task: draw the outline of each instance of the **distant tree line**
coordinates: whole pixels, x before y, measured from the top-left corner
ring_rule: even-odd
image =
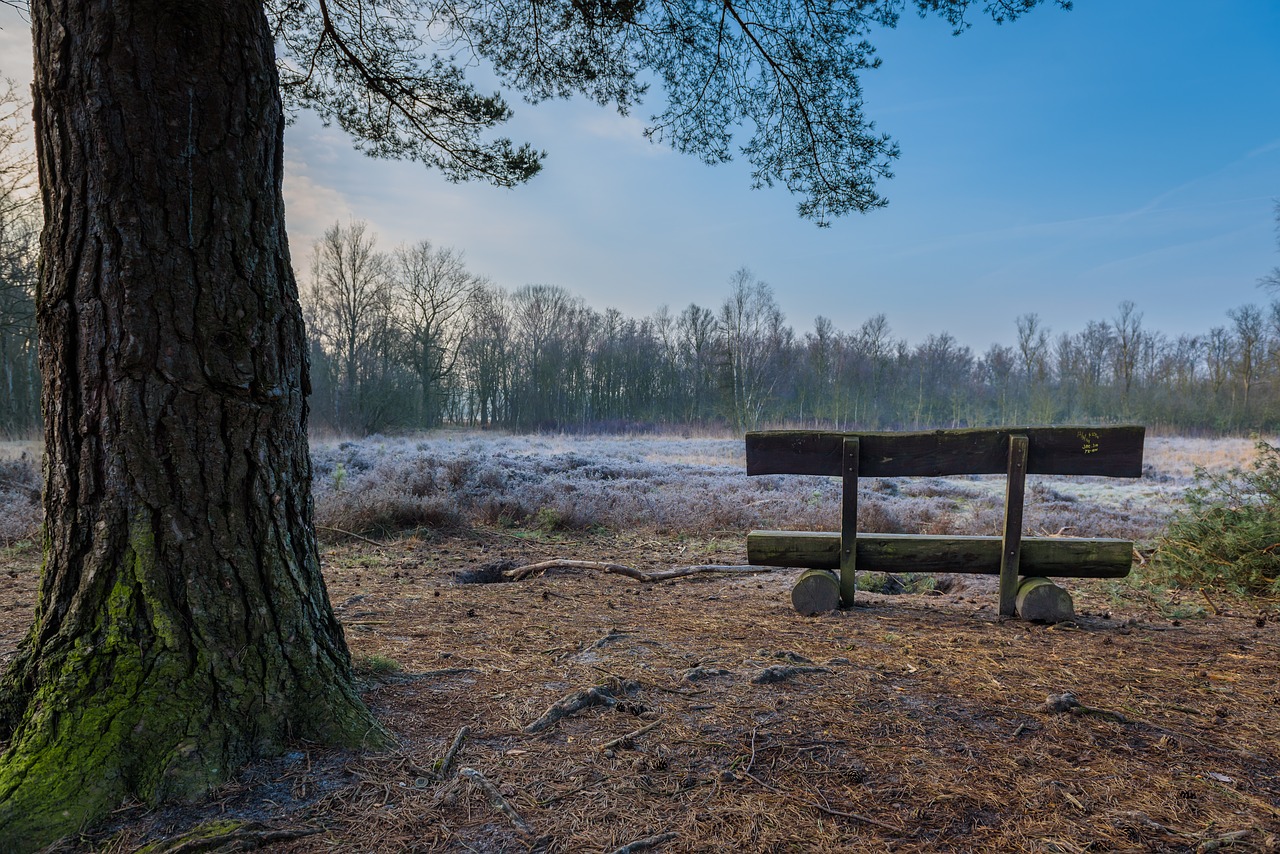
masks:
[[[845,332],[821,315],[803,335],[787,324],[770,287],[744,268],[732,274],[724,302],[632,319],[611,308],[600,312],[560,287],[536,283],[508,292],[467,271],[461,254],[425,242],[382,254],[363,222],[333,226],[316,248],[307,305],[312,339],[313,412],[318,423],[335,431],[363,433],[451,424],[512,429],[602,430],[709,424],[739,430],[778,424],[826,425],[852,429],[902,429],[1022,423],[1134,421],[1184,430],[1235,431],[1280,429],[1280,303],[1240,306],[1205,334],[1170,336],[1145,327],[1138,306],[1128,301],[1076,332],[1054,331],[1034,312],[1016,318],[1014,344],[995,344],[979,355],[944,331],[913,344],[895,336],[882,313]]]
[[[30,105],[18,92],[12,81],[0,81],[0,436],[30,434],[39,427],[40,382],[36,360],[35,291],[37,256],[38,217],[31,192],[34,172],[31,156],[21,142],[29,121]]]
[[[740,431],[767,425],[798,424],[853,429],[923,429],[942,426],[1132,421],[1186,431],[1280,430],[1280,301],[1239,306],[1204,334],[1169,336],[1144,326],[1142,312],[1130,301],[1074,332],[1053,330],[1034,312],[1015,318],[1013,344],[994,344],[979,355],[944,331],[913,344],[894,335],[884,314],[872,315],[854,330],[840,330],[822,315],[801,335],[788,325],[770,287],[744,268],[731,275],[723,303],[631,318],[614,309],[599,311],[560,287],[534,283],[509,292],[468,271],[462,253],[424,242],[383,252],[365,223],[335,224],[317,244],[303,296],[310,338],[313,424],[321,429],[358,434],[454,425],[517,430],[641,430],[659,427],[706,426]],[[11,159],[0,163],[0,435],[28,434],[38,429],[40,384],[35,361],[34,300],[36,226],[21,190],[30,166]],[[1261,283],[1280,292],[1280,267]]]

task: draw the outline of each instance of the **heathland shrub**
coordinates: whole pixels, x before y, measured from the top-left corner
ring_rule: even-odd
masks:
[[[29,453],[23,453],[18,459],[0,460],[0,546],[5,546],[21,540],[34,538],[38,533],[42,515],[40,501],[41,477],[37,462]]]
[[[516,436],[447,433],[409,441],[393,438],[313,445],[317,522],[322,526],[360,533],[389,533],[409,527],[446,527],[458,524],[518,525],[547,530],[609,529],[691,533],[742,533],[753,528],[832,531],[839,528],[841,487],[839,479],[803,476],[746,477],[742,440],[673,440],[660,438]],[[1003,520],[1003,477],[864,479],[859,502],[859,529],[865,532],[998,534]],[[1028,531],[1148,539],[1165,529],[1167,502],[1128,497],[1130,492],[1084,479],[1077,483],[1054,483],[1052,489],[1031,483],[1025,522]],[[1144,482],[1142,489],[1178,494],[1184,483],[1156,487]]]
[[[1258,440],[1256,458],[1248,469],[1234,467],[1220,474],[1197,468],[1193,485],[1185,494],[1185,508],[1175,515],[1159,545],[1156,567],[1166,580],[1185,586],[1207,585],[1254,593],[1280,592],[1280,448]]]

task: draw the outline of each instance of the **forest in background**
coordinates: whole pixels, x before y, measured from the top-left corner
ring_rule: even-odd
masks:
[[[802,334],[787,323],[770,286],[743,267],[730,276],[724,302],[630,318],[614,309],[598,310],[561,287],[534,283],[509,292],[468,271],[461,252],[423,242],[382,253],[365,223],[336,224],[317,245],[311,271],[300,279],[310,338],[313,426],[323,431],[354,435],[455,425],[516,430],[621,431],[705,427],[739,431],[775,424],[823,425],[841,429],[906,429],[1015,424],[1137,422],[1178,432],[1275,431],[1280,422],[1280,300],[1229,309],[1223,322],[1198,335],[1171,336],[1145,326],[1140,308],[1127,300],[1078,331],[1055,331],[1035,312],[1013,319],[1013,341],[976,353],[945,330],[914,343],[895,336],[885,314],[872,315],[854,330],[842,330],[821,316]],[[39,430],[33,301],[36,258],[31,220],[13,205],[0,220],[0,434],[25,435]]]
[[[469,272],[460,252],[423,242],[382,254],[365,223],[336,224],[319,244],[302,293],[311,336],[313,416],[316,426],[346,435],[456,425],[526,430],[614,431],[707,426],[739,431],[772,424],[824,425],[850,429],[911,429],[1032,423],[1135,421],[1182,432],[1275,431],[1280,418],[1280,301],[1226,310],[1224,322],[1198,335],[1171,336],[1144,326],[1141,309],[1129,301],[1077,331],[1055,331],[1035,312],[1012,319],[1014,341],[976,353],[945,330],[914,344],[896,336],[884,314],[872,315],[855,330],[841,330],[821,315],[803,334],[788,325],[770,286],[743,267],[730,276],[727,295],[719,305],[660,309],[644,318],[627,317],[615,309],[598,310],[561,287],[534,283],[509,292]],[[1262,283],[1280,287],[1280,274],[1273,272]]]

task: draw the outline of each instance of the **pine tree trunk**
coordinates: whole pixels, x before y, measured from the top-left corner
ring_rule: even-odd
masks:
[[[34,626],[0,685],[0,737],[10,741],[0,764],[0,851],[27,850],[80,827],[131,796],[150,802],[197,797],[255,756],[270,755],[298,737],[333,745],[385,744],[386,738],[353,689],[348,651],[324,589],[314,539],[306,423],[307,372],[304,330],[286,243],[281,189],[283,125],[271,37],[260,1],[36,0],[31,6],[36,58],[34,93],[41,189],[46,220],[38,311],[45,417],[45,562]]]

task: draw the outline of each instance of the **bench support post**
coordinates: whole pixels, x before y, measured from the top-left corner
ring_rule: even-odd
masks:
[[[857,553],[856,542],[860,443],[858,437],[848,437],[843,440],[841,536],[840,573],[840,605],[845,608],[853,606],[856,593],[856,563]]]
[[[1026,435],[1014,435],[1010,437],[1005,503],[1005,517],[1002,542],[999,588],[999,615],[1011,617],[1015,616],[1022,534],[1025,481],[1027,465],[1028,439]]]

